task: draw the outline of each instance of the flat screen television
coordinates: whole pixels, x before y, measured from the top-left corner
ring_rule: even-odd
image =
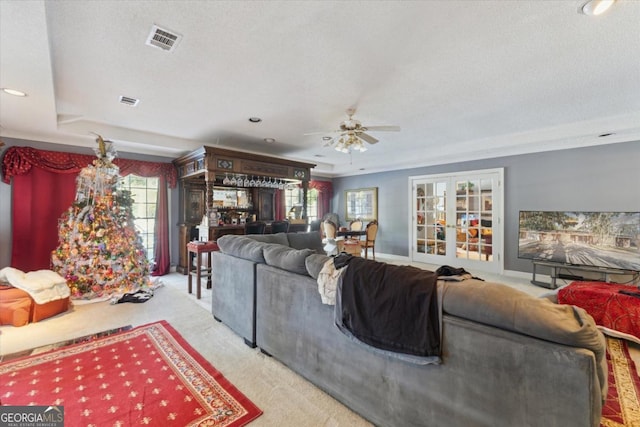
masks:
[[[634,271],[640,271],[640,212],[583,212],[561,211],[519,211],[519,233],[518,258],[552,262],[566,265],[589,266]]]

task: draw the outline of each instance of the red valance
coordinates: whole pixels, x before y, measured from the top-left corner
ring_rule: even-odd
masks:
[[[330,181],[311,180],[309,183],[309,189],[315,189],[319,192],[323,193],[328,197],[332,197],[332,182]]]
[[[3,181],[9,185],[13,176],[28,174],[33,166],[40,168],[49,172],[66,174],[77,173],[83,168],[92,163],[96,156],[71,153],[41,150],[30,147],[14,147],[7,148],[4,155],[2,165]],[[121,176],[132,174],[144,177],[157,177],[164,176],[169,187],[174,189],[177,184],[177,171],[172,163],[152,162],[117,158],[112,162],[119,167]]]

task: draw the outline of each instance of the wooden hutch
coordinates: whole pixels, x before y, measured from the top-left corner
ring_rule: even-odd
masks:
[[[177,271],[186,275],[188,259],[186,244],[191,240],[200,239],[203,228],[201,224],[205,223],[205,233],[208,225],[208,240],[215,240],[225,234],[244,234],[244,221],[257,220],[269,223],[275,219],[275,196],[277,189],[262,185],[244,185],[249,180],[270,180],[267,182],[292,183],[300,183],[303,193],[303,207],[299,218],[291,220],[290,231],[307,231],[307,208],[306,199],[311,170],[316,164],[298,162],[266,156],[206,146],[204,146],[173,161],[178,171],[180,206],[178,226],[179,230],[179,260]],[[224,201],[214,199],[214,194],[233,194],[233,190],[237,190],[237,200],[230,206],[225,206]],[[229,183],[230,177],[236,179],[234,184]]]

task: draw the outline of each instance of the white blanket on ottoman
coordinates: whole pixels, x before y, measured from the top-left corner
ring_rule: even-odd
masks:
[[[25,273],[21,270],[10,267],[6,267],[0,270],[0,281],[6,281],[16,288],[20,289],[30,294],[36,304],[44,304],[53,301],[69,297],[70,291],[65,279],[54,271],[48,270],[41,270]]]

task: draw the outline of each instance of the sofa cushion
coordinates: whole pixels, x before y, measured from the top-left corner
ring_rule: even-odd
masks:
[[[277,233],[275,234],[256,234],[246,235],[245,237],[252,239],[259,242],[281,244],[279,245],[289,246],[289,242],[286,233]]]
[[[305,263],[306,258],[315,253],[312,249],[301,249],[299,250],[276,244],[267,244],[264,248],[264,257],[267,264],[288,271],[303,275],[308,275]]]
[[[218,246],[220,247],[220,251],[229,255],[259,263],[264,263],[265,259],[263,255],[263,247],[268,244],[260,242],[246,236],[230,235],[224,235],[217,239]]]
[[[558,305],[546,298],[537,298],[509,286],[472,279],[461,282],[441,282],[443,295],[442,307],[445,312],[459,317],[553,342],[569,346],[588,349],[594,352],[599,369],[598,375],[605,394],[607,381],[605,359],[606,342],[604,337],[598,329],[592,317],[583,309],[570,305]]]
[[[317,279],[321,270],[326,262],[331,259],[329,256],[320,254],[312,254],[305,259],[305,263],[307,272],[313,279]]]
[[[295,249],[310,249],[314,250],[318,254],[326,254],[323,248],[322,239],[319,232],[300,232],[298,233],[287,233],[288,241],[289,242],[288,246]]]
[[[601,335],[592,319],[584,310],[568,305],[558,305],[545,298],[537,298],[506,285],[476,280],[469,280],[457,283],[446,282],[443,289],[443,311],[460,317],[565,345],[587,348],[604,356],[604,346]]]

